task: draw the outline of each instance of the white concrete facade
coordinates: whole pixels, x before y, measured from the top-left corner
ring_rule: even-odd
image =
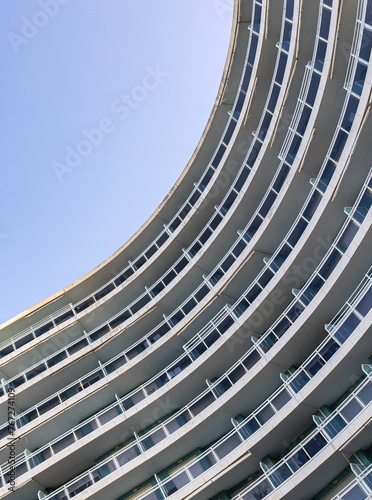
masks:
[[[228,56],[214,108],[195,153],[166,199],[143,227],[121,249],[85,277],[0,327],[0,498],[60,500],[75,499],[140,500],[186,499],[241,500],[274,499],[315,500],[372,498],[372,259],[372,214],[371,109],[372,97],[372,0],[235,0],[233,24]]]

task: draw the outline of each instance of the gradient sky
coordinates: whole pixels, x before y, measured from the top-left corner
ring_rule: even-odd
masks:
[[[0,2],[0,56],[2,64],[0,220],[0,323],[30,307],[84,275],[118,249],[147,219],[170,190],[189,160],[209,117],[218,89],[227,52],[232,20],[232,0],[19,0]],[[102,132],[90,134],[91,130],[100,128]],[[96,144],[90,147],[86,135]]]

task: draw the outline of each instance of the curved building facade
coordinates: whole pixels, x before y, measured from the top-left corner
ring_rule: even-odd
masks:
[[[82,279],[0,327],[0,406],[0,498],[52,500],[146,500],[181,499],[248,500],[271,499],[316,500],[372,498],[372,230],[371,93],[372,0],[235,0],[233,25],[228,56],[214,108],[198,146],[175,186],[147,223],[121,249]]]

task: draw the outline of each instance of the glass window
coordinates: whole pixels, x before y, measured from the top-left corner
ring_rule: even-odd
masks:
[[[173,327],[179,323],[184,317],[184,312],[183,314],[182,310],[178,310],[169,320],[169,321],[172,326]]]
[[[355,418],[361,411],[363,407],[359,404],[357,400],[353,398],[340,412],[347,422],[349,422]]]
[[[365,19],[365,23],[371,26],[372,26],[372,5],[371,0],[367,0],[366,15]]]
[[[272,113],[274,113],[280,90],[280,88],[278,85],[274,84],[272,88],[272,89],[269,101],[267,107],[268,110]]]
[[[109,373],[111,373],[119,368],[125,364],[126,364],[126,359],[124,355],[121,355],[121,356],[113,361],[106,365],[105,366],[106,371]]]
[[[267,132],[271,122],[272,116],[270,113],[266,112],[262,121],[260,129],[258,134],[258,138],[262,141],[265,139]]]
[[[304,135],[309,119],[311,114],[311,110],[308,106],[304,105],[299,122],[298,123],[297,129],[297,133],[302,136]]]
[[[326,53],[327,45],[324,41],[320,40],[319,39],[314,65],[315,69],[316,69],[321,72],[323,68]]]
[[[285,70],[288,57],[287,54],[283,53],[281,53],[278,64],[277,69],[275,80],[277,83],[281,85],[282,83]]]
[[[264,202],[259,211],[260,214],[264,219],[271,208],[277,196],[276,193],[275,193],[271,190],[267,196]]]
[[[242,83],[241,88],[243,91],[247,92],[252,71],[252,66],[248,64],[247,63],[245,70],[243,79]]]
[[[348,135],[344,131],[340,130],[337,136],[330,154],[330,157],[337,163],[343,151]]]
[[[308,93],[306,98],[306,102],[311,108],[314,104],[315,99],[318,89],[320,81],[320,77],[317,73],[313,73],[310,83]]]
[[[350,313],[348,317],[344,322],[338,329],[334,335],[334,336],[342,345],[347,339],[353,332],[360,322],[360,320],[354,313]]]
[[[78,351],[84,347],[88,345],[88,341],[85,337],[81,340],[76,342],[71,346],[68,348],[67,349],[68,354],[71,355]]]
[[[283,164],[278,175],[276,177],[275,181],[273,185],[273,189],[277,192],[279,192],[281,189],[289,172],[289,168],[287,165]]]
[[[234,247],[232,251],[235,257],[240,257],[238,256],[242,253],[246,246],[246,242],[242,239],[238,241],[238,242]]]
[[[242,109],[246,95],[247,94],[243,91],[240,91],[240,92],[237,99],[234,112],[234,117],[237,113],[239,116]]]
[[[320,31],[319,35],[324,39],[328,39],[330,25],[331,15],[331,11],[323,7],[322,12],[322,17],[321,22]]]
[[[309,382],[310,378],[305,372],[301,371],[300,372],[290,383],[290,387],[297,393],[298,392]]]
[[[302,449],[299,449],[296,453],[289,458],[288,457],[287,462],[293,471],[295,472],[308,462],[309,459]]]
[[[197,189],[195,189],[194,193],[192,195],[189,200],[189,202],[193,207],[201,195],[201,192]],[[202,187],[203,186],[200,186],[201,190],[203,190]],[[167,233],[167,238],[169,238],[169,236]]]
[[[66,321],[70,318],[74,316],[74,314],[72,310],[71,310],[54,319],[55,326],[56,325],[58,325]],[[114,287],[112,284],[107,286],[110,288],[110,292]]]
[[[185,268],[189,261],[188,260],[186,257],[183,257],[175,266],[174,268],[178,275],[184,268]]]
[[[324,365],[324,361],[320,358],[317,356],[316,356],[305,366],[305,370],[313,377]]]
[[[237,192],[236,194],[233,190],[228,196],[221,208],[223,212],[225,209],[226,213],[231,207],[237,196]]]
[[[336,166],[334,162],[332,160],[328,160],[325,166],[317,185],[321,192],[325,192],[333,175]]]
[[[18,340],[15,343],[15,345],[17,349],[26,344],[30,342],[35,338],[31,332],[30,334],[23,336]]]
[[[334,354],[339,348],[339,345],[332,339],[330,339],[322,348],[319,352],[322,357],[323,357],[325,361],[328,361]]]
[[[177,216],[172,222],[169,226],[169,230],[172,232],[174,232],[181,223],[181,219]]]
[[[157,249],[158,248],[154,245],[152,245],[147,251],[145,254],[145,257],[148,259],[152,258],[150,257],[152,256],[156,253]],[[189,206],[191,205],[186,205]]]
[[[337,265],[341,258],[341,253],[334,249],[330,254],[326,260],[326,261],[320,270],[319,273],[326,281]]]
[[[246,372],[243,367],[242,365],[238,365],[234,370],[230,372],[229,377],[230,380],[235,384]]]
[[[350,221],[348,225],[347,225],[338,242],[336,246],[340,251],[344,253],[346,251],[358,230],[358,226],[351,221]]]
[[[293,474],[286,463],[284,463],[276,469],[273,473],[268,476],[271,482],[273,483],[274,487],[278,487],[287,479]]]
[[[364,220],[372,204],[372,194],[370,191],[366,190],[366,191],[360,200],[358,205],[353,215],[354,219],[361,224]]]
[[[293,322],[296,321],[296,320],[303,311],[304,310],[304,306],[298,302],[296,302],[288,311],[286,314],[289,319]]]
[[[214,168],[217,168],[223,156],[226,149],[226,146],[222,144],[221,144],[216,154],[215,155],[213,160],[212,163],[211,163]]]
[[[287,0],[286,5],[286,10],[285,14],[287,19],[293,20],[293,14],[294,4],[294,0]]]
[[[365,28],[363,34],[363,36],[360,49],[359,56],[361,58],[367,62],[369,62],[371,52],[372,40],[372,31],[369,30]],[[370,12],[371,12],[370,16],[372,17],[372,7],[371,5]]]
[[[236,126],[237,122],[234,120],[230,120],[230,122],[228,126],[225,134],[223,138],[223,142],[226,144],[228,144],[231,138]]]
[[[254,34],[253,34],[251,39],[251,43],[248,58],[248,64],[252,64],[253,66],[256,53],[258,42],[258,36]]]
[[[179,217],[182,219],[180,220],[184,220],[187,215],[190,211],[192,207],[188,202],[187,202],[180,212],[179,213]],[[146,257],[148,256],[148,252],[145,253]]]
[[[165,322],[162,324],[153,331],[148,337],[148,341],[151,343],[153,343],[157,341],[158,340],[170,330],[170,327],[167,322]]]
[[[162,281],[166,286],[172,281],[176,278],[177,275],[176,274],[172,268],[162,279]]]
[[[239,432],[243,438],[244,439],[246,439],[250,437],[255,432],[259,429],[260,425],[258,423],[255,418],[252,418],[240,428]]]
[[[269,269],[267,269],[262,275],[258,281],[258,282],[263,289],[275,274]]]
[[[272,417],[275,413],[270,404],[267,404],[265,407],[256,414],[256,417],[260,424],[263,425],[270,419],[272,418]]]
[[[257,158],[259,152],[262,146],[262,143],[258,141],[255,141],[248,158],[247,163],[248,166],[251,167],[253,166]]]
[[[293,247],[294,247],[306,228],[308,223],[302,218],[300,218],[292,232],[288,238],[288,243]]]
[[[268,480],[265,479],[247,493],[242,496],[243,500],[260,500],[267,496],[272,490],[273,492],[273,488],[271,485]]]
[[[217,327],[219,331],[221,334],[225,333],[232,324],[234,324],[234,321],[231,316],[227,316]]]
[[[212,233],[212,231],[208,226],[204,231],[199,237],[199,241],[200,241],[202,245],[208,240]]]
[[[258,362],[260,358],[260,356],[256,350],[254,350],[254,351],[247,355],[243,361],[242,362],[243,364],[246,368],[248,370]]]
[[[94,303],[94,299],[91,297],[86,300],[78,305],[74,307],[75,312],[78,313],[84,310]],[[122,280],[120,277],[118,278],[114,281],[117,285],[123,282],[126,278],[123,276]]]
[[[208,286],[207,285],[203,285],[194,295],[195,299],[199,302],[208,294],[209,290]]]
[[[67,357],[67,353],[66,352],[62,352],[52,357],[46,361],[49,368],[60,362]],[[106,331],[109,331],[109,329],[106,325]],[[96,339],[93,339],[91,336],[92,340],[94,340]]]
[[[363,87],[366,76],[367,71],[367,67],[364,63],[360,62],[357,65],[356,69],[352,88],[352,92],[360,96],[362,92]]]
[[[265,352],[266,352],[274,345],[277,340],[277,339],[273,333],[269,333],[260,343],[259,345],[261,349]]]
[[[262,10],[261,6],[260,6],[256,4],[255,6],[254,13],[254,19],[253,28],[258,34],[260,29],[261,15],[261,10]]]
[[[307,453],[312,457],[316,454],[327,444],[326,441],[320,433],[318,433],[309,441],[304,445],[304,447]]]
[[[305,208],[303,215],[304,218],[308,221],[310,221],[314,214],[322,198],[322,197],[318,191],[314,191],[308,203]]]
[[[216,213],[212,220],[211,221],[209,225],[212,229],[213,230],[215,230],[218,226],[222,220],[223,217],[222,216],[220,213]]]
[[[324,429],[327,435],[332,439],[347,425],[345,421],[340,415],[337,415],[332,418],[328,424],[324,426]]]
[[[293,138],[290,146],[287,153],[285,160],[287,164],[292,165],[295,159],[297,153],[302,141],[302,138],[296,134],[295,134]]]
[[[357,485],[350,490],[346,493],[342,495],[342,500],[363,500],[367,498],[367,494],[361,490],[359,486]]]
[[[194,244],[188,251],[189,256],[192,258],[198,253],[202,246],[198,241],[194,243]]]
[[[151,297],[146,293],[143,297],[139,299],[130,307],[132,314],[134,314],[140,310],[142,308],[148,303],[151,301]]]
[[[370,381],[362,390],[358,392],[358,397],[367,407],[372,400],[372,384]]]
[[[241,440],[239,438],[237,434],[234,434],[231,436],[217,447],[216,446],[215,451],[220,459],[224,457],[236,448],[241,444]]]
[[[240,192],[245,182],[249,175],[250,171],[245,165],[239,176],[234,186],[233,186],[236,191]]]
[[[214,287],[218,282],[224,275],[224,274],[221,269],[218,268],[212,276],[210,276],[209,281]]]
[[[284,389],[278,393],[272,400],[272,403],[278,412],[288,401],[292,400],[291,399],[291,397],[289,394],[286,389]]]
[[[129,318],[131,317],[131,315],[130,311],[126,310],[117,317],[110,321],[109,324],[112,329],[124,322]]]
[[[219,332],[215,329],[213,329],[205,338],[204,343],[209,347],[214,343],[220,338],[220,336]]]
[[[187,303],[182,306],[182,309],[185,314],[185,315],[189,313],[197,304],[197,303],[194,298],[191,298]]]
[[[53,322],[49,322],[49,323],[45,325],[34,331],[34,332],[36,336],[37,337],[47,332],[53,328],[55,326]]]
[[[156,245],[159,247],[161,247],[169,237],[168,233],[167,233],[164,231],[162,235],[156,240]],[[134,272],[132,271],[133,272],[129,274],[131,274]],[[129,270],[128,270],[129,272],[131,271]]]
[[[222,263],[221,266],[222,270],[225,272],[232,266],[236,259],[235,258],[232,254],[229,254]]]
[[[359,100],[354,97],[351,94],[345,111],[343,120],[341,125],[343,129],[349,132],[351,128],[352,124],[354,120],[357,108],[358,108]]]
[[[249,242],[253,237],[262,223],[262,218],[258,216],[257,215],[250,225],[248,229],[244,234],[243,236],[246,241]]]
[[[215,397],[213,395],[211,391],[210,391],[191,406],[190,405],[190,410],[193,414],[195,416],[202,412],[202,411],[210,405],[215,401]]]
[[[247,293],[245,296],[248,302],[251,304],[261,292],[261,289],[256,283]]]
[[[279,337],[281,337],[287,330],[291,325],[291,324],[287,318],[285,316],[284,318],[277,323],[277,324],[273,329],[274,333]]]
[[[282,41],[282,48],[287,51],[289,50],[290,43],[291,39],[292,27],[292,23],[290,23],[286,21],[284,25],[284,29]]]
[[[363,316],[367,315],[372,306],[372,289],[371,287],[368,291],[360,301],[356,307],[357,311]]]

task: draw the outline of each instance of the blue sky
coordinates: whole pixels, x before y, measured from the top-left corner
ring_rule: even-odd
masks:
[[[202,133],[214,103],[226,57],[232,21],[232,0],[19,0],[0,3],[0,56],[2,63],[0,221],[0,323],[30,307],[84,275],[118,249],[147,219],[166,195],[186,165]]]

